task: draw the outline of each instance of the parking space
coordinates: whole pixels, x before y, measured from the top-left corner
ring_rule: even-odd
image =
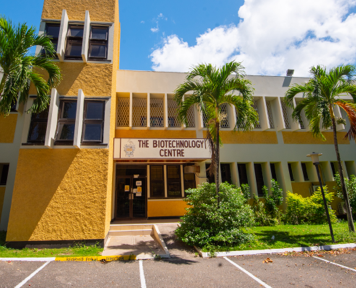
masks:
[[[46,262],[34,262],[0,261],[0,287],[15,287],[23,281],[34,272],[39,272],[25,283],[22,287],[147,287],[260,287],[355,287],[356,272],[332,264],[313,257],[272,255],[245,256],[222,258],[202,259],[191,255],[189,258],[180,258],[176,257],[168,260],[152,260],[140,261],[118,262],[109,262],[104,264],[100,262],[51,262],[39,271],[37,270]],[[356,261],[356,250],[347,254],[335,255],[325,254],[320,258],[340,264],[354,269]],[[271,261],[265,261],[268,257]]]
[[[32,262],[4,261],[0,261],[0,287],[3,288],[8,287],[14,287],[35,271],[45,263],[43,262]]]
[[[224,258],[203,259],[197,258],[196,261],[183,261],[179,260],[171,261],[144,261],[144,270],[147,287],[260,287],[259,284],[225,260]]]
[[[230,259],[272,287],[355,287],[356,273],[350,274],[348,270],[327,263],[311,257],[304,257],[273,255],[268,256],[264,255],[260,255],[256,256],[250,256],[230,257]],[[272,262],[265,261],[268,257]]]

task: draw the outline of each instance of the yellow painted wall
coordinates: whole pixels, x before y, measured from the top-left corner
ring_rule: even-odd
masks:
[[[120,42],[120,27],[119,18],[118,1],[114,1],[116,2],[115,9],[115,22],[114,27],[115,31],[114,40],[114,44],[113,67],[111,91],[111,111],[110,124],[109,155],[108,162],[109,160],[108,171],[107,197],[106,206],[105,233],[106,236],[110,228],[111,217],[112,213],[112,207],[114,184],[114,179],[113,174],[114,170],[113,151],[113,140],[111,140],[115,137],[116,117],[117,98],[116,95],[116,72],[119,66],[119,54],[114,52],[118,51]]]
[[[272,131],[250,131],[246,132],[236,131],[220,131],[220,136],[224,144],[278,144],[278,140],[277,137],[276,132]],[[203,132],[204,137],[206,137],[206,131]]]
[[[104,96],[106,97],[112,95],[112,84],[113,78],[117,79],[112,64],[81,63],[69,62],[55,62],[61,70],[63,79],[57,88],[59,95],[66,96],[77,96],[79,88],[83,90],[85,96]],[[33,85],[31,85],[30,94],[35,95],[36,91]]]
[[[61,19],[63,9],[67,10],[69,20],[77,20],[84,21],[85,15],[85,11],[88,10],[90,11],[90,17],[91,21],[114,22],[115,12],[115,2],[117,6],[118,0],[115,1],[111,0],[83,0],[79,1],[67,0],[45,0],[44,2],[42,14],[42,19]]]
[[[183,216],[186,212],[185,208],[189,207],[188,206],[185,201],[181,200],[177,201],[149,201],[148,199],[147,216],[150,217],[168,217],[179,216]]]
[[[196,138],[196,131],[194,130],[124,130],[116,129],[116,138]]]
[[[19,154],[7,235],[7,241],[30,241],[53,240],[98,239],[105,239],[105,221],[108,178],[108,157],[109,151],[105,149],[21,149]]]
[[[16,128],[17,118],[18,114],[10,114],[7,116],[0,116],[0,143],[13,143]]]
[[[1,222],[2,208],[3,210],[4,199],[6,187],[0,187],[0,220]]]
[[[327,141],[323,141],[317,138],[313,137],[312,133],[310,132],[287,132],[283,131],[282,133],[284,142],[284,144],[334,144],[333,136],[333,132],[324,132],[323,135],[325,136],[326,140]],[[344,132],[337,132],[337,139],[339,144],[350,144],[349,140],[344,138],[346,133]]]

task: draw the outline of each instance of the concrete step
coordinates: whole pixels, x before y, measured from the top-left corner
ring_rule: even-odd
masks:
[[[148,229],[144,229],[128,230],[110,230],[108,234],[110,235],[108,236],[134,236],[147,235],[151,235],[152,233],[152,228]]]
[[[122,230],[127,231],[152,229],[153,227],[153,225],[151,224],[111,224],[110,227],[110,231],[118,231]]]

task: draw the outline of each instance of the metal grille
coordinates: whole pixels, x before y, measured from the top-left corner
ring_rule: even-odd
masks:
[[[133,127],[147,127],[147,102],[146,98],[133,98],[133,104],[132,110],[133,112],[132,119],[133,117],[132,122]]]
[[[258,109],[257,100],[255,100],[253,101],[253,105],[252,107],[254,108],[258,115],[258,122],[255,123],[255,127],[253,127],[259,129],[261,128],[260,121],[260,115]]]
[[[177,102],[173,99],[168,99],[168,120],[168,127],[180,127],[181,125],[179,121],[178,120],[178,114],[177,112],[178,106]]]
[[[194,106],[192,106],[188,109],[187,114],[187,119],[188,125],[185,127],[190,128],[196,127],[195,126],[195,111]]]
[[[288,112],[286,104],[282,101],[281,102],[282,110],[284,118],[285,125],[286,129],[291,129],[291,124],[290,126]]]
[[[163,106],[163,99],[159,98],[151,98],[150,101],[150,127],[164,127],[164,122],[163,117],[164,113]]]
[[[270,128],[272,129],[276,128],[274,126],[273,114],[272,112],[271,101],[266,101],[267,111],[269,119]]]
[[[129,114],[130,98],[118,98],[117,111],[117,127],[128,127],[129,125]]]
[[[221,109],[220,113],[221,117],[220,127],[223,128],[228,128],[230,127],[229,122],[228,105],[227,103],[221,105]]]

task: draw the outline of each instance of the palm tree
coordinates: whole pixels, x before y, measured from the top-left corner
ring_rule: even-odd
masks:
[[[300,122],[302,110],[309,122],[310,129],[314,136],[326,140],[320,129],[322,128],[327,129],[332,126],[334,139],[334,145],[337,158],[341,183],[343,196],[345,201],[349,228],[350,231],[355,232],[349,200],[348,194],[345,187],[344,177],[337,140],[336,125],[342,123],[345,119],[336,119],[334,110],[337,105],[345,111],[350,123],[350,128],[345,137],[347,137],[355,139],[356,133],[356,87],[353,81],[355,67],[351,65],[343,65],[330,69],[327,73],[326,68],[320,66],[312,67],[310,71],[313,77],[307,83],[303,85],[296,84],[289,89],[285,95],[285,102],[294,109],[292,116],[295,119]],[[293,105],[293,98],[300,93],[304,93],[304,99],[294,108]],[[353,98],[354,103],[349,102],[342,99],[340,95],[349,95]]]
[[[17,26],[13,26],[11,21],[9,21],[4,18],[0,18],[0,65],[3,75],[0,84],[0,114],[6,115],[10,113],[11,108],[17,101],[20,103],[26,101],[29,93],[30,83],[33,83],[37,92],[37,96],[31,108],[31,112],[41,112],[48,106],[50,89],[58,84],[61,78],[61,73],[59,67],[50,61],[54,58],[55,52],[54,47],[49,37],[45,35],[37,35],[34,27],[29,27],[25,24],[20,24]],[[42,46],[43,52],[35,56],[29,55],[29,49],[37,45]],[[39,74],[45,72],[49,79],[47,81]]]
[[[207,137],[210,141],[212,150],[212,163],[209,169],[210,171],[215,170],[215,174],[216,192],[218,196],[218,206],[219,204],[219,168],[220,164],[219,151],[221,140],[219,135],[220,123],[226,119],[226,114],[222,113],[222,105],[227,104],[236,108],[237,116],[235,129],[251,130],[258,121],[258,115],[252,106],[252,91],[251,82],[244,78],[243,66],[239,63],[233,61],[218,69],[210,64],[201,64],[196,66],[188,74],[184,83],[178,86],[175,92],[175,99],[178,104],[178,117],[180,121],[186,124],[188,123],[187,116],[188,110],[195,105],[206,115],[207,122],[205,123],[208,129]],[[188,92],[192,96],[183,98]],[[234,92],[239,92],[240,96],[234,94]]]

